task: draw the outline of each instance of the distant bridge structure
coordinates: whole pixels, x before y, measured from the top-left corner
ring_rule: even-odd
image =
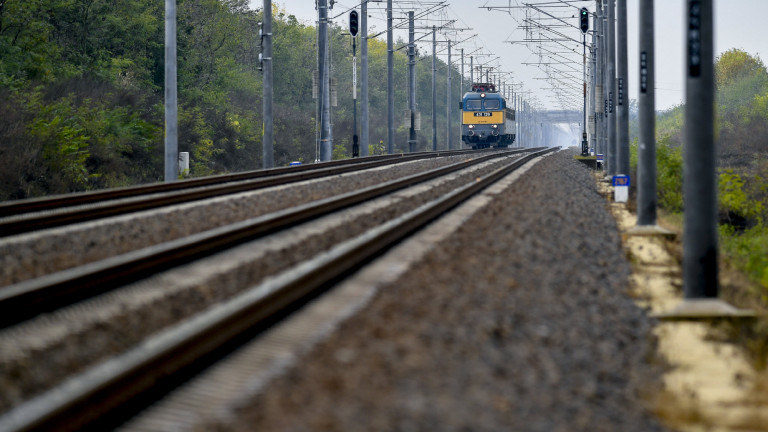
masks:
[[[583,122],[583,112],[574,110],[551,110],[539,112],[541,116],[542,121],[552,123],[558,124],[569,123],[579,123]]]

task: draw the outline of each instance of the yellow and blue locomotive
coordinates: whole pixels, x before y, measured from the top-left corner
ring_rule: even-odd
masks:
[[[506,100],[497,92],[494,84],[488,83],[474,83],[470,91],[464,94],[460,107],[462,111],[462,122],[461,129],[462,141],[474,149],[492,147],[505,147],[512,144],[515,139],[515,110],[507,107]]]

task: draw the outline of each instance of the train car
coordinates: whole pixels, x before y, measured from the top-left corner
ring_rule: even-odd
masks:
[[[464,94],[460,107],[462,111],[462,122],[461,129],[462,141],[474,149],[492,147],[506,147],[515,141],[515,110],[508,107],[506,101],[501,94],[497,92],[494,84],[488,83],[475,83],[469,92]]]

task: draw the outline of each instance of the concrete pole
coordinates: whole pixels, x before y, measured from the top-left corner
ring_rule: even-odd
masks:
[[[357,68],[356,61],[357,61],[356,54],[356,36],[352,36],[353,54],[353,80],[352,84],[353,96],[353,140],[352,157],[359,157],[359,136],[357,133]]]
[[[437,149],[436,115],[436,47],[436,26],[433,26],[432,51],[432,150],[436,151]]]
[[[470,56],[470,81],[472,85],[474,82],[474,75],[473,56]]]
[[[446,117],[447,123],[447,149],[452,149],[452,139],[451,135],[452,121],[451,115],[452,105],[451,103],[452,99],[452,76],[451,69],[452,71],[451,50],[451,40],[448,40],[448,52],[447,75],[447,113]]]
[[[582,156],[588,156],[589,152],[588,153],[589,148],[587,138],[588,129],[587,118],[588,120],[587,111],[587,71],[586,48],[586,33],[582,33],[583,57],[583,112],[582,135]]]
[[[518,103],[519,95],[515,93],[514,97],[515,117],[516,120],[515,125],[515,130],[516,136],[515,141],[518,147],[522,147],[520,140],[520,128],[521,116]]]
[[[627,0],[617,0],[617,72],[617,170],[619,174],[629,175],[630,166],[629,143],[629,117],[628,82],[628,75],[627,8]]]
[[[600,153],[604,155],[604,160],[603,164],[604,171],[607,175],[608,129],[608,101],[607,74],[607,19],[606,6],[605,2],[601,0],[598,6],[600,13],[600,36],[599,40],[600,62],[600,66],[601,100],[597,102],[600,104]]]
[[[328,22],[327,15],[328,11],[327,0],[318,0],[319,27],[318,44],[318,84],[321,89],[320,93],[321,101],[321,125],[320,148],[320,161],[330,161],[332,156],[330,140],[330,95],[328,71],[328,51],[327,47],[328,37]]]
[[[637,225],[655,226],[657,221],[656,149],[655,134],[655,60],[654,37],[654,0],[640,0],[640,31],[639,38],[640,64],[638,104],[639,113],[638,168],[637,180],[638,190],[637,206],[638,210]]]
[[[387,0],[387,124],[388,130],[387,153],[394,154],[394,140],[395,136],[394,115],[394,62],[393,33],[392,0]]]
[[[608,175],[614,175],[618,173],[617,166],[617,137],[616,94],[616,81],[615,77],[616,73],[615,32],[615,0],[608,0],[607,59],[608,57],[607,65],[608,101],[609,105],[608,116]]]
[[[464,71],[464,50],[462,47],[461,51],[461,65],[460,86],[460,90],[459,94],[460,102],[463,98],[464,90],[463,91]],[[457,137],[461,137],[461,118],[457,126]],[[458,144],[458,148],[461,149],[462,147],[462,142],[460,138]]]
[[[593,20],[592,47],[591,76],[591,85],[589,98],[590,104],[590,112],[593,116],[590,127],[591,125],[593,128],[593,132],[590,137],[590,147],[595,154],[598,154],[597,141],[598,132],[597,125],[598,118],[597,111],[597,104],[596,106],[597,96],[596,87],[599,82],[597,76],[597,31],[598,33],[597,24],[598,20],[596,18]]]
[[[263,169],[274,168],[273,131],[273,78],[272,45],[273,38],[272,31],[272,4],[271,0],[264,0],[263,25],[262,43],[263,43],[262,57],[263,65],[263,119],[264,123],[263,134]]]
[[[683,186],[684,196],[684,211],[683,284],[685,298],[716,298],[718,294],[718,244],[714,133],[714,103],[713,0],[687,0],[687,65]]]
[[[460,87],[460,97],[463,98],[464,91],[463,88],[464,72],[465,74],[464,63],[464,50],[463,48],[460,50],[461,54],[461,66]]]
[[[361,128],[360,155],[364,157],[369,155],[369,100],[368,77],[368,46],[367,23],[367,4],[368,0],[362,0],[361,5],[361,19],[360,23],[361,41]]]
[[[177,120],[178,116],[177,105],[177,58],[176,27],[176,0],[165,0],[165,135],[164,148],[165,152],[164,159],[164,176],[165,182],[173,182],[177,180],[179,175],[178,162],[178,125]]]
[[[415,128],[416,94],[415,85],[416,81],[415,72],[415,38],[414,15],[414,11],[408,11],[409,29],[408,62],[408,89],[409,99],[410,121],[408,148],[408,152],[414,152],[417,141]]]

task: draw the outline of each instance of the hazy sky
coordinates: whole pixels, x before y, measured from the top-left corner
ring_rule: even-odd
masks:
[[[474,58],[474,63],[485,62],[510,74],[506,80],[522,84],[523,91],[531,91],[527,97],[534,97],[541,109],[559,109],[554,86],[543,79],[547,75],[537,67],[523,64],[539,62],[539,55],[522,43],[509,43],[525,39],[526,32],[522,27],[527,11],[522,8],[513,8],[523,0],[448,0],[448,7],[416,23],[418,39],[428,31],[417,27],[440,26],[454,19],[453,27],[461,30],[439,34],[437,39],[459,41],[478,35],[452,48],[452,63],[459,65],[461,47],[465,52],[465,75],[469,77],[469,53],[494,55]],[[655,0],[656,104],[658,110],[670,108],[684,101],[685,0]],[[739,48],[763,58],[768,50],[768,37],[765,20],[768,15],[768,0],[715,0],[715,51],[717,55],[731,48]],[[630,98],[636,98],[637,92],[639,0],[628,0],[628,17]],[[314,27],[317,16],[314,0],[272,0],[282,9]],[[376,33],[386,30],[386,1],[369,1],[369,27]],[[581,45],[574,42],[563,42],[564,46],[546,44],[548,48],[577,61],[573,75],[581,79]],[[558,17],[568,17],[564,21],[577,25],[577,8],[585,5],[592,13],[595,8],[595,1],[571,2],[574,6],[555,9],[544,9]],[[405,1],[396,0],[394,18],[403,20],[407,10],[424,10],[440,2],[436,0]],[[346,12],[351,8],[359,8],[360,0],[337,0],[330,16],[337,16],[335,23],[346,26],[348,21]],[[427,54],[432,52],[431,34],[420,43],[420,53]],[[581,40],[580,31],[575,28],[557,28],[566,35]],[[504,6],[513,5],[509,12],[497,10],[489,11],[483,6]],[[407,40],[407,30],[398,30],[395,37]],[[250,0],[253,8],[263,6],[262,0]],[[580,95],[581,83],[573,83],[575,93]],[[546,2],[551,4],[553,0],[527,0],[526,3]],[[570,55],[561,53],[567,50],[576,51]],[[445,61],[448,54],[444,52],[440,56]]]

